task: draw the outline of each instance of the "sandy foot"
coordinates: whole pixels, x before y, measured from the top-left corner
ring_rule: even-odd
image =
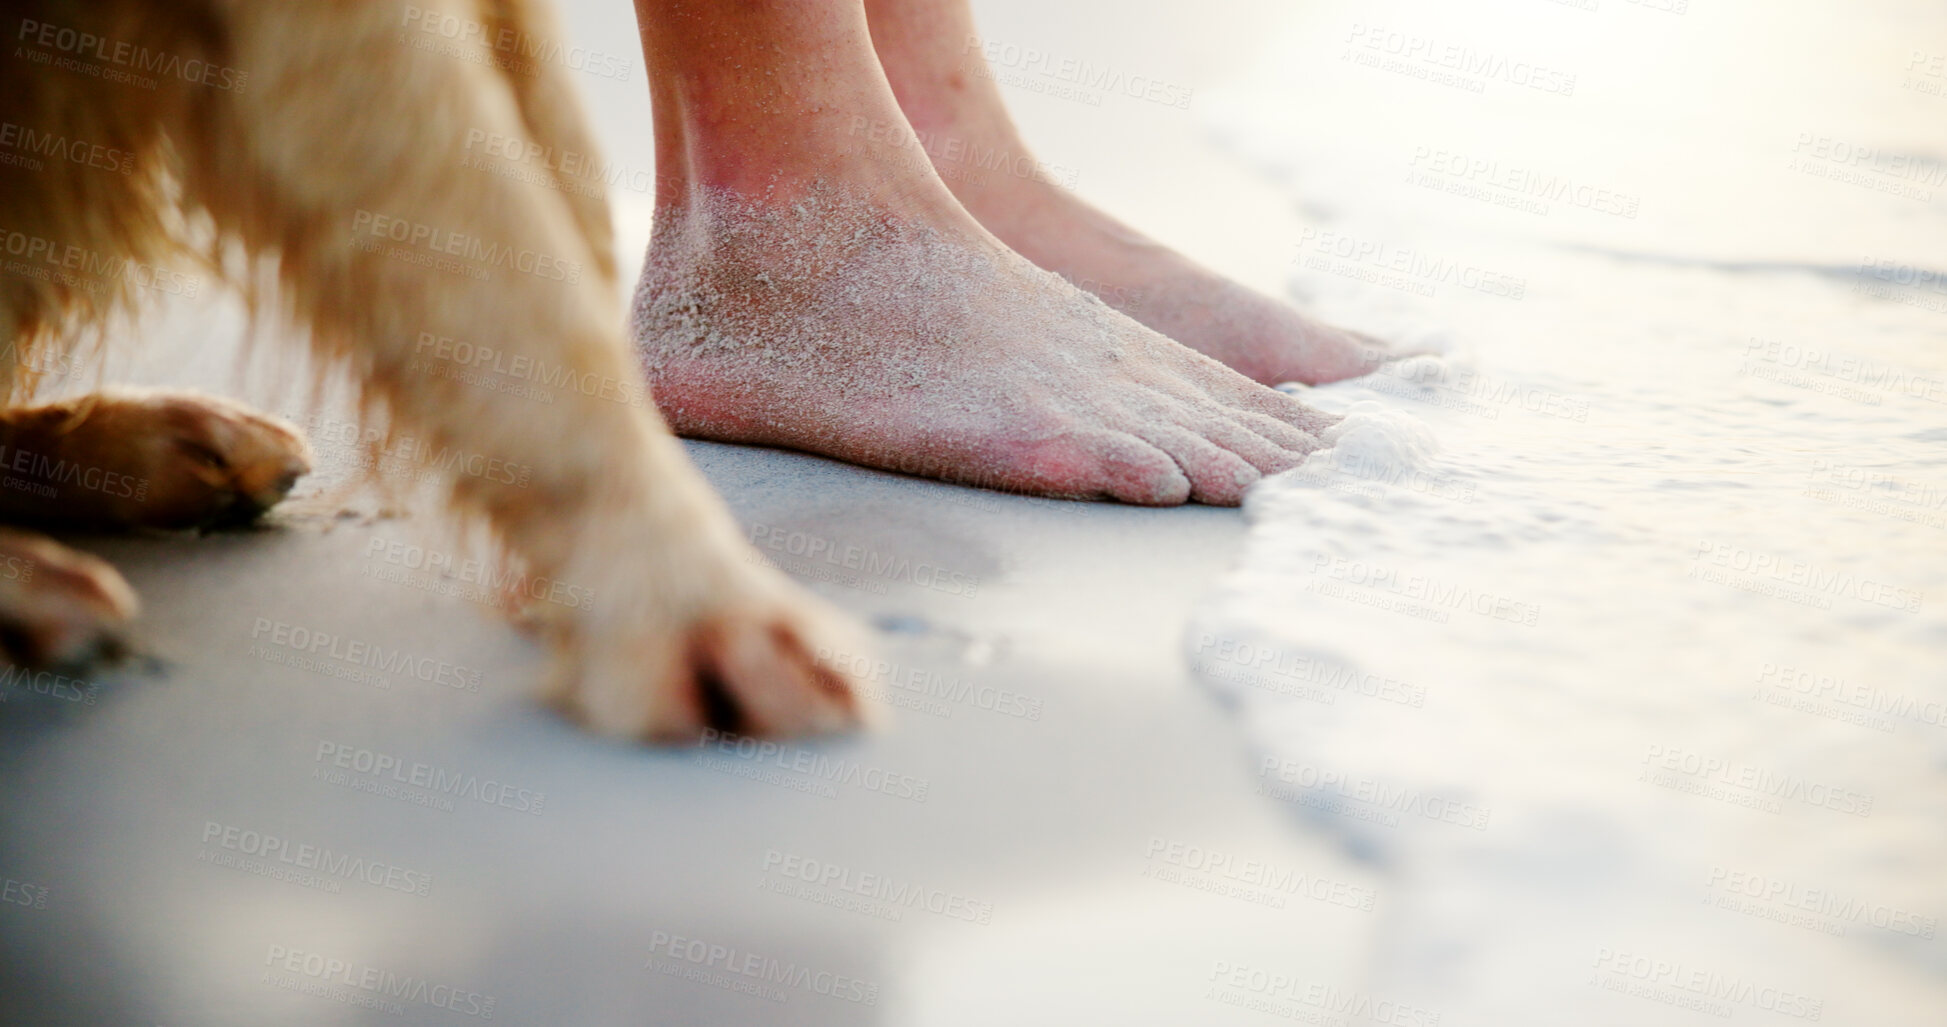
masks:
[[[657,403],[678,433],[696,437],[800,449],[870,466],[1042,496],[1115,499],[1140,504],[1235,504],[1258,477],[1291,468],[1320,446],[1317,434],[1333,420],[1145,327],[1004,247],[968,218],[828,192],[767,202],[698,189],[681,209],[662,212],[634,302],[633,329]]]
[[[1135,320],[1264,384],[1294,382],[1317,384],[1368,374],[1386,361],[1401,356],[1380,339],[1315,321],[1288,304],[1230,280],[1137,232],[1053,183],[1017,178],[985,185],[982,189],[960,188],[961,198],[979,221],[1009,246],[1042,267],[1058,273]]]

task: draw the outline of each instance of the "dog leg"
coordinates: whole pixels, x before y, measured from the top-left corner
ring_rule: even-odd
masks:
[[[555,583],[558,611],[546,628],[561,657],[551,698],[603,734],[664,739],[693,737],[708,726],[755,734],[798,734],[849,727],[863,710],[838,659],[859,652],[847,624],[756,557],[647,401],[622,335],[622,309],[609,259],[594,252],[563,196],[502,178],[458,171],[470,130],[527,137],[518,103],[503,77],[482,64],[408,46],[410,19],[469,10],[371,1],[322,7],[252,3],[228,4],[230,60],[251,70],[250,90],[229,98],[185,157],[187,195],[255,251],[277,254],[284,291],[321,353],[349,365],[374,403],[452,469],[452,500],[461,511],[482,516],[527,572]],[[487,364],[460,364],[461,343],[469,354],[493,353]]]
[[[122,630],[140,609],[135,592],[110,564],[33,532],[0,526],[0,664],[33,669],[77,666],[123,653]],[[48,501],[42,492],[66,488],[66,475],[54,475],[56,482],[33,480],[51,470],[43,447],[26,439],[27,432],[16,425],[29,420],[27,409],[0,409],[0,520],[16,519],[23,508]],[[23,321],[19,308],[33,302],[0,292],[0,338],[8,341],[0,356],[0,375],[11,389],[15,370],[26,348],[16,330]],[[20,486],[31,480],[37,487],[30,492]]]
[[[551,159],[542,161],[595,255],[601,275],[615,276],[613,228],[602,178],[570,169],[602,168],[599,151],[585,121],[576,92],[561,68],[544,59],[503,66],[503,75],[516,100],[527,133]],[[541,48],[566,43],[550,6],[535,0],[479,0],[490,37],[537,42]]]

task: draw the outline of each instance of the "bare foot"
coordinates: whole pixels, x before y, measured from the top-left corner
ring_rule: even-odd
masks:
[[[657,403],[679,434],[800,449],[872,466],[1044,496],[1113,499],[1142,504],[1235,504],[1260,476],[1290,469],[1320,445],[1316,435],[1332,420],[1132,321],[1000,244],[944,195],[818,189],[764,200],[699,186],[680,207],[661,211],[635,302],[633,328]]]
[[[964,175],[946,179],[973,215],[1006,244],[1039,265],[1062,275],[1137,321],[1260,382],[1318,384],[1363,375],[1400,356],[1379,339],[1308,318],[1291,305],[1223,277],[1112,218],[1055,183],[1032,177],[992,175],[976,180]]]

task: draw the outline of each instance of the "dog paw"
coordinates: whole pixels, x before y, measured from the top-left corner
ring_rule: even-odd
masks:
[[[621,642],[602,640],[607,631],[580,631],[576,649],[551,694],[564,711],[601,735],[666,743],[692,741],[709,728],[731,734],[769,738],[810,736],[854,730],[872,719],[871,709],[849,669],[864,650],[849,624],[812,597],[780,582],[779,587],[758,589],[756,595],[715,608],[664,631],[647,630],[638,622]]]
[[[18,667],[39,668],[81,665],[102,658],[113,658],[123,653],[122,629],[138,610],[136,595],[123,578],[105,561],[68,548],[44,536],[0,528],[0,659]]]
[[[5,484],[15,504],[31,503],[30,519],[73,525],[207,530],[248,525],[285,497],[310,466],[310,450],[299,430],[288,422],[227,399],[184,391],[117,390],[8,413],[12,454],[25,454],[24,471],[16,471]]]

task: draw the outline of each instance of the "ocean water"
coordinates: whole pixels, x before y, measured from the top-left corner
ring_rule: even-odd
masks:
[[[1435,352],[1358,381],[1296,392],[1347,417],[1331,450],[1252,492],[1247,550],[1189,627],[1184,646],[1201,679],[1235,709],[1260,791],[1385,874],[1391,885],[1363,988],[1413,1023],[1459,1024],[1947,1023],[1947,523],[1947,7],[1916,2],[1792,5],[1735,0],[1424,2],[1306,4],[1233,85],[1206,98],[1207,126],[1227,148],[1277,179],[1309,222],[1288,276],[1292,295],[1326,315]],[[1315,1007],[1267,992],[1264,1007],[1307,1016]]]

